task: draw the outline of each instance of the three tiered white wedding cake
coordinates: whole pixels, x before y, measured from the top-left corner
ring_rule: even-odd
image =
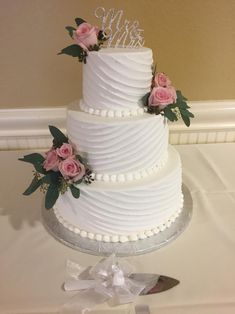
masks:
[[[134,241],[152,236],[170,227],[179,215],[183,205],[181,164],[179,154],[172,146],[168,145],[168,138],[169,132],[166,119],[162,114],[152,115],[146,112],[140,100],[144,95],[150,91],[152,84],[152,51],[148,48],[104,48],[98,51],[90,51],[87,63],[83,65],[83,99],[68,110],[67,121],[67,127],[68,137],[73,145],[80,153],[94,173],[95,180],[90,186],[83,183],[79,184],[80,194],[78,199],[74,198],[70,190],[60,195],[54,207],[54,211],[59,221],[71,231],[82,236],[99,241],[110,242],[121,242]]]

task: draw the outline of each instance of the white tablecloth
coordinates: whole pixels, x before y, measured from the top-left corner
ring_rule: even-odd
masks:
[[[138,298],[135,302],[148,304],[152,313],[165,314],[216,314],[226,314],[235,313],[235,164],[235,143],[228,144],[209,144],[176,146],[182,158],[184,183],[188,186],[192,194],[194,204],[193,211],[193,217],[189,226],[181,236],[170,244],[150,254],[128,258],[136,267],[138,272],[146,272],[159,273],[178,278],[181,283],[176,287],[163,293]],[[45,230],[40,221],[40,211],[43,195],[39,192],[27,197],[21,194],[28,185],[31,178],[32,167],[28,164],[17,161],[17,157],[22,156],[26,152],[0,152],[0,301],[0,313],[57,313],[62,305],[73,294],[62,291],[61,286],[65,278],[65,264],[67,259],[72,259],[83,265],[92,265],[101,258],[76,251],[61,244],[51,237]],[[134,313],[134,305],[125,305],[110,309],[106,304],[97,307],[91,313]]]

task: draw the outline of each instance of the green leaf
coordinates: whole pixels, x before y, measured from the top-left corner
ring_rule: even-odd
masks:
[[[179,106],[175,103],[174,103],[167,105],[165,108],[172,110],[173,109],[178,107]]]
[[[51,184],[53,184],[59,186],[60,184],[60,179],[62,176],[60,172],[59,171],[55,172],[53,171],[51,171],[46,174],[48,175],[46,175],[42,178],[41,179],[42,183]]]
[[[194,116],[189,110],[185,109],[180,109],[181,116],[182,115],[189,117],[194,118]]]
[[[157,71],[157,68],[156,63],[152,68],[152,75],[155,76]]]
[[[165,116],[171,121],[177,121],[178,119],[176,115],[171,109],[169,106],[166,106],[163,111],[164,112],[164,116]]]
[[[29,162],[27,163],[36,164],[43,163],[45,159],[44,158],[41,154],[37,153],[31,153],[33,154],[26,155],[22,158],[19,158],[20,161]]]
[[[194,117],[193,114],[186,109],[184,110],[181,109],[180,112],[182,118],[186,126],[189,127],[190,125],[190,117]]]
[[[177,97],[177,99],[184,101],[187,101],[187,97],[186,99],[182,94],[180,90],[178,90],[176,91]]]
[[[72,39],[73,37],[73,32],[77,30],[75,28],[70,26],[67,26],[65,27],[69,34]]]
[[[83,164],[84,164],[84,163],[83,159],[81,155],[76,155],[76,159]]]
[[[43,166],[43,164],[35,164],[34,167],[36,171],[42,174],[47,174],[47,172]]]
[[[53,173],[56,173],[52,171],[49,171],[47,175],[45,175],[42,179],[41,177],[42,183],[50,184],[53,183],[52,178]]]
[[[72,45],[71,45],[63,49],[62,49],[60,53],[58,53],[58,55],[62,54],[66,54],[72,56],[72,57],[76,57],[81,58],[82,55],[84,55],[84,51],[83,50],[79,45],[75,44],[74,44]]]
[[[50,132],[53,137],[53,143],[55,147],[59,147],[64,143],[68,143],[68,138],[57,128],[53,126],[49,126],[49,128]]]
[[[70,185],[70,189],[72,194],[74,198],[79,198],[80,196],[80,190],[73,185]]]
[[[31,194],[38,189],[38,187],[42,184],[41,179],[39,179],[36,177],[34,177],[30,185],[25,191],[23,194],[24,195],[29,195]]]
[[[41,182],[43,183],[50,184],[52,182],[51,177],[51,175],[52,171],[51,171],[46,174],[48,175],[45,175],[45,176],[41,178]]]
[[[148,92],[148,93],[144,95],[141,99],[141,100],[143,104],[143,105],[147,107],[148,105],[148,101],[150,94],[150,92]]]
[[[75,18],[76,25],[78,26],[83,23],[86,22],[86,21],[81,18]]]
[[[59,185],[60,183],[60,179],[62,176],[60,172],[59,171],[55,172],[53,170],[50,174],[50,177],[51,183]]]
[[[49,209],[53,207],[55,203],[59,196],[59,193],[58,186],[54,184],[50,184],[46,193],[45,200],[45,205],[46,209]]]
[[[192,118],[194,118],[194,114],[188,111],[188,116]]]
[[[179,102],[178,98],[176,104],[179,108],[186,109],[190,108],[185,101],[181,101],[181,99]]]
[[[34,153],[27,155],[22,158],[19,158],[20,161],[22,161],[33,164],[34,167],[36,171],[42,174],[46,174],[47,173],[45,169],[43,167],[43,163],[45,159],[41,154],[37,153]]]
[[[189,127],[190,125],[190,118],[187,116],[181,114],[181,116],[186,126]]]

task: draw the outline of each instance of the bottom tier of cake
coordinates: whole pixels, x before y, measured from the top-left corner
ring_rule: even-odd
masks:
[[[75,199],[69,191],[60,196],[54,208],[55,214],[60,222],[72,232],[79,234],[83,237],[87,237],[98,241],[111,242],[120,242],[135,241],[149,237],[170,227],[180,214],[183,205],[182,186],[182,174],[180,157],[178,153],[173,147],[169,146],[168,153],[168,159],[164,167],[160,169],[157,173],[139,180],[121,183],[101,182],[96,181],[90,185],[80,184],[81,195],[79,199]]]

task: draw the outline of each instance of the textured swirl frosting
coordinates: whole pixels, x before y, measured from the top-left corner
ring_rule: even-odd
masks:
[[[83,66],[83,107],[91,111],[88,113],[101,115],[105,113],[116,116],[115,112],[117,111],[121,115],[126,115],[135,112],[139,107],[139,99],[150,90],[152,75],[151,67],[153,62],[152,55],[152,50],[148,48],[138,48],[134,49],[120,48],[105,48],[98,51],[93,51],[89,53],[89,62]]]
[[[105,118],[92,115],[76,110],[68,110],[67,124],[68,136],[75,147],[87,160],[88,165],[96,175],[96,179],[107,181],[122,181],[134,179],[139,179],[153,172],[165,162],[167,158],[168,136],[168,127],[164,119],[161,115],[150,115],[146,113],[142,116],[123,118]]]
[[[100,241],[122,242],[136,240],[150,236],[162,229],[169,226],[177,216],[182,205],[181,182],[182,184],[180,159],[177,151],[169,146],[169,157],[165,166],[158,173],[141,180],[132,183],[127,182],[120,184],[97,182],[88,186],[79,186],[81,193],[79,200],[74,199],[69,191],[59,198],[56,204],[56,216],[62,217],[61,222],[70,230]]]

